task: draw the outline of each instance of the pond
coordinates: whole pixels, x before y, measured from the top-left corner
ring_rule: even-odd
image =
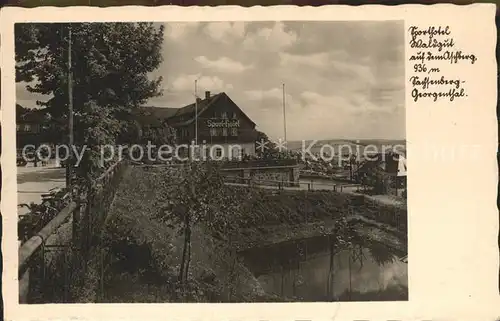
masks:
[[[405,253],[397,253],[379,242],[363,241],[347,249],[334,249],[331,236],[323,236],[293,242],[282,243],[264,248],[255,248],[245,251],[242,255],[247,266],[253,273],[268,294],[273,294],[287,301],[315,302],[320,301],[397,301],[408,300],[408,289],[407,262],[400,257]]]

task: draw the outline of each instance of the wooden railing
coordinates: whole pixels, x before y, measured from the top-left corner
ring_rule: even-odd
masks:
[[[82,285],[87,261],[92,249],[99,241],[100,232],[124,171],[128,165],[128,160],[123,160],[113,165],[97,179],[93,183],[91,187],[86,190],[80,190],[73,198],[69,205],[62,210],[44,227],[35,235],[21,245],[19,249],[18,263],[19,281],[19,303],[50,303],[73,302],[75,298],[73,289]]]
[[[293,166],[298,166],[298,161],[294,159],[271,159],[269,160],[252,160],[230,161],[219,161],[222,169],[241,168],[251,168],[270,167]]]

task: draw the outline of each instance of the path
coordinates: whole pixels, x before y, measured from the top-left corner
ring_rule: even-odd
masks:
[[[402,206],[406,205],[404,201],[400,199],[390,195],[370,195],[359,193],[357,192],[358,188],[357,186],[348,185],[344,186],[340,189],[341,184],[338,184],[336,191],[341,192],[348,193],[356,195],[362,195],[369,199],[374,201],[385,205]],[[311,190],[319,191],[322,190],[324,191],[327,190],[333,191],[333,187],[332,183],[313,182],[311,185]],[[310,183],[310,180],[300,180],[299,186],[291,187],[289,186],[281,187],[281,189],[286,190],[296,191],[303,190],[308,190],[308,183]],[[265,189],[277,190],[279,188],[277,186],[265,185],[253,185],[253,186]],[[231,186],[248,186],[248,184],[236,183],[225,183],[226,185]]]
[[[370,195],[362,194],[367,198],[372,200],[386,205],[401,206],[406,206],[406,202],[402,199],[392,195],[384,195],[386,194],[378,195]]]
[[[328,190],[333,191],[336,184],[336,191],[349,192],[354,192],[358,190],[360,186],[355,184],[351,184],[339,183],[332,181],[327,182],[308,179],[299,179],[299,186],[284,186],[280,188],[287,190],[297,190],[295,191],[304,190]],[[254,186],[267,189],[278,189],[278,186],[274,185],[255,184]],[[231,186],[248,186],[248,184],[238,183],[231,183],[227,182],[226,185]]]
[[[18,204],[26,203],[28,204],[32,202],[37,203],[41,203],[41,195],[49,192],[51,188],[65,187],[65,168],[49,167],[17,167],[17,178]],[[22,215],[28,212],[27,208],[18,207],[18,215]]]

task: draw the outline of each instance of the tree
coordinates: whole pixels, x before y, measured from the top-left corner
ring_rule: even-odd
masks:
[[[225,264],[227,271],[225,283],[219,278],[219,285],[215,287],[222,292],[227,290],[228,300],[234,295],[237,263],[239,258],[234,245],[239,238],[243,214],[248,210],[239,201],[242,197],[246,199],[252,199],[252,189],[243,190],[226,187],[218,165],[213,162],[192,162],[180,170],[171,168],[160,175],[164,175],[160,180],[163,185],[156,191],[159,197],[157,205],[158,211],[157,216],[158,220],[177,230],[177,235],[183,238],[181,261],[177,277],[183,296],[187,294],[187,286],[191,286],[196,280],[189,279],[189,274],[191,262],[191,239],[193,232],[210,234],[214,238],[216,246],[215,256],[221,264]],[[181,173],[180,178],[176,178],[175,188],[171,188],[173,177],[178,177],[177,173]],[[172,171],[177,172],[172,177]]]
[[[16,120],[22,119],[25,114],[29,113],[30,109],[24,107],[18,104],[16,104]]]
[[[58,124],[58,136],[54,137],[55,143],[65,142],[67,134],[68,78],[68,56],[69,32],[71,28],[72,60],[71,68],[73,81],[74,131],[76,144],[97,143],[105,142],[114,144],[120,132],[124,130],[133,119],[132,112],[138,106],[146,102],[149,98],[161,95],[159,88],[162,78],[154,78],[149,75],[162,63],[161,49],[163,38],[163,26],[157,27],[151,23],[74,23],[70,24],[50,23],[15,24],[16,82],[28,82],[27,88],[30,92],[47,95],[48,100],[36,102],[50,114],[54,123]],[[94,163],[86,168],[96,167]],[[86,120],[87,116],[93,119]]]
[[[235,188],[226,186],[219,191],[214,208],[218,209],[204,222],[208,233],[218,240],[217,255],[226,272],[222,285],[221,293],[226,292],[227,298],[227,302],[231,302],[237,293],[238,281],[238,263],[241,258],[237,251],[237,242],[242,240],[244,236],[241,233],[243,228],[248,222],[249,213],[249,207],[242,204],[241,199],[251,202],[258,199],[258,188],[252,187]]]
[[[81,178],[87,181],[94,180],[109,164],[104,163],[101,154],[101,150],[106,151],[109,149],[102,146],[115,146],[116,139],[121,129],[120,121],[113,116],[112,109],[101,108],[94,102],[87,102],[80,111],[80,117],[76,117],[75,122],[75,140],[74,142],[76,146],[85,146],[86,150],[83,154],[82,159],[76,170],[77,177]]]
[[[349,162],[350,180],[353,181],[354,181],[354,177],[356,170],[360,169],[359,168],[359,165],[360,163],[357,156],[354,154],[353,153],[350,157]],[[355,167],[356,165],[356,169]]]
[[[158,217],[161,221],[168,222],[172,227],[176,226],[180,226],[179,232],[184,236],[184,240],[181,264],[179,272],[178,279],[183,285],[187,279],[190,261],[191,234],[193,226],[202,221],[209,220],[215,215],[220,208],[220,192],[223,187],[224,181],[214,163],[208,163],[192,162],[184,169],[179,186],[174,192],[167,195],[162,193],[165,197],[159,205],[159,210]]]
[[[149,141],[152,145],[159,146],[166,144],[171,144],[175,142],[175,133],[173,128],[169,126],[165,123],[163,123],[159,126],[148,126],[142,130],[140,137],[140,142],[146,145]]]

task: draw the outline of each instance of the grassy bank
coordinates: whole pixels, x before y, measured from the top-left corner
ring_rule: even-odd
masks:
[[[266,296],[253,276],[238,259],[236,255],[227,250],[224,243],[210,237],[201,227],[194,230],[191,247],[191,261],[189,283],[181,287],[177,280],[181,259],[183,238],[178,228],[157,220],[158,188],[160,184],[172,189],[178,188],[175,169],[166,174],[161,168],[143,168],[135,167],[124,180],[119,192],[116,196],[112,213],[106,225],[105,238],[104,242],[110,255],[107,261],[107,269],[105,273],[103,302],[177,302],[181,301],[210,302],[227,301],[229,297],[234,301],[241,301],[270,300],[274,298]],[[227,273],[230,269],[234,273]]]
[[[251,191],[246,187],[226,187],[226,194],[242,206],[244,210],[239,212],[239,217],[234,217],[242,228],[267,225],[296,224],[311,222],[321,219],[330,218],[334,219],[350,215],[359,215],[388,225],[406,233],[407,223],[407,208],[381,204],[368,199],[361,195],[329,191],[271,191],[263,189],[255,189]]]
[[[407,212],[405,208],[385,205],[370,200],[361,195],[355,195],[330,191],[276,191],[230,186],[224,191],[229,197],[241,205],[241,210],[223,213],[213,225],[222,226],[224,222],[230,221],[238,226],[232,230],[237,232],[233,242],[237,248],[243,250],[250,247],[266,245],[297,239],[329,234],[333,233],[340,221],[345,224],[347,219],[351,225],[363,226],[363,230],[379,231],[373,235],[381,240],[388,238],[384,235],[388,233],[392,235],[391,240],[398,239],[394,244],[399,248],[406,247]]]
[[[160,181],[157,177],[160,173],[154,170],[147,170],[139,168],[132,168],[128,174],[123,178],[122,185],[116,196],[113,208],[109,215],[105,230],[103,242],[109,254],[102,301],[107,302],[155,302],[160,299],[166,303],[174,299],[175,268],[178,255],[175,231],[164,224],[161,224],[154,219],[155,210],[154,206],[157,196],[155,192]],[[172,180],[175,173],[171,172]]]

